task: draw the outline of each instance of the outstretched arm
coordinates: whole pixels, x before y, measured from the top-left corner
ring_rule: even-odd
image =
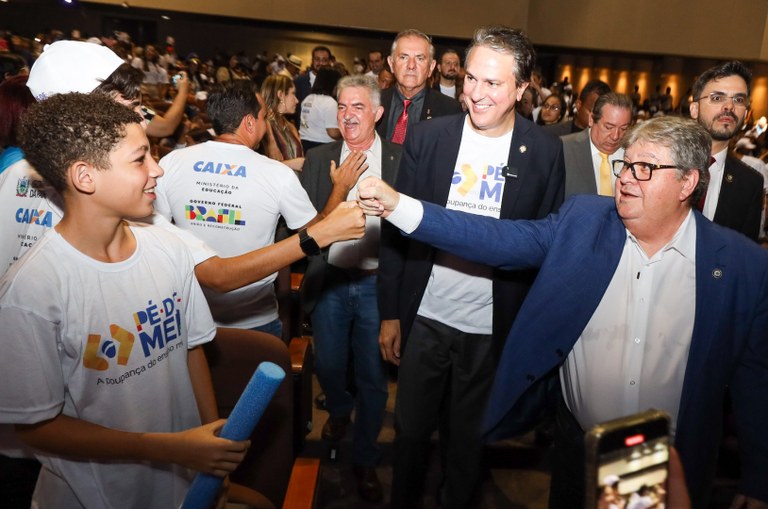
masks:
[[[195,275],[202,285],[219,292],[227,292],[255,282],[304,257],[297,234],[267,247],[229,258],[212,257],[195,266]],[[308,226],[308,232],[315,240],[321,248],[326,247],[336,241],[361,238],[365,230],[365,220],[359,207],[353,202],[345,202],[337,207],[324,218]]]

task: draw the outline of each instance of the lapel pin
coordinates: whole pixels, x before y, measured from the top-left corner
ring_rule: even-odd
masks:
[[[521,145],[519,148],[519,152],[522,154],[526,153],[527,149],[528,148],[524,145]]]
[[[732,183],[734,179],[733,174],[728,173],[728,174],[725,175],[725,178],[728,183]]]
[[[723,273],[722,269],[717,268],[712,271],[712,275],[715,279],[719,279],[722,278],[723,274]]]

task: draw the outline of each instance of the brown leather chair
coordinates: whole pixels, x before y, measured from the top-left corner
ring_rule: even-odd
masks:
[[[286,378],[278,389],[251,436],[251,447],[243,462],[230,477],[231,481],[257,491],[266,496],[277,508],[282,506],[294,461],[294,391],[291,377],[292,365],[287,345],[275,336],[261,332],[239,329],[219,328],[215,340],[205,346],[220,415],[225,418],[230,413],[258,365],[264,361],[273,362],[286,371]]]

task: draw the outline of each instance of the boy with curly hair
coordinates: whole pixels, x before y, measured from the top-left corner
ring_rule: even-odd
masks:
[[[31,107],[22,124],[22,147],[31,164],[64,199],[65,216],[0,281],[0,341],[4,354],[0,363],[0,422],[14,423],[21,439],[36,449],[43,466],[33,498],[33,507],[180,507],[194,470],[224,477],[242,461],[250,442],[233,442],[216,436],[224,421],[216,419],[216,407],[202,344],[214,339],[215,327],[194,274],[194,260],[177,238],[161,229],[128,221],[152,214],[156,179],[163,174],[150,155],[140,116],[102,95],[62,94]]]

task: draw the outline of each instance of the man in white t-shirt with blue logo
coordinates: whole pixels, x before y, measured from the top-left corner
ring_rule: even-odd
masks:
[[[481,473],[480,421],[494,375],[496,358],[521,303],[535,274],[527,271],[503,272],[477,265],[401,236],[385,224],[382,228],[379,274],[379,304],[382,321],[380,344],[385,359],[400,366],[395,416],[397,433],[394,446],[392,507],[419,507],[430,435],[440,424],[444,473],[439,505],[450,508],[471,506]],[[453,209],[496,218],[540,219],[558,208],[564,196],[564,169],[561,143],[515,113],[515,106],[528,84],[535,59],[533,47],[523,32],[502,26],[481,28],[476,33],[467,54],[464,99],[469,114],[448,116],[417,124],[407,138],[396,186],[399,191]]]

